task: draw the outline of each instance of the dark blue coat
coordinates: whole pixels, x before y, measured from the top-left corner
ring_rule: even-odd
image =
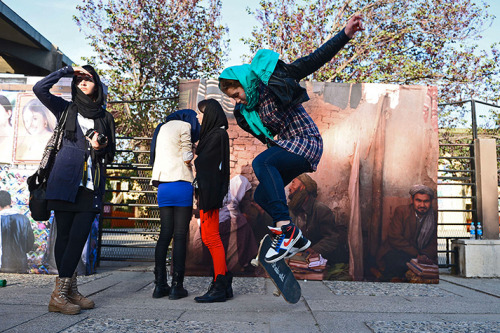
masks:
[[[59,200],[75,202],[79,186],[84,176],[84,164],[90,153],[90,146],[81,129],[77,123],[76,130],[76,136],[77,140],[74,142],[64,138],[61,149],[57,154],[54,165],[49,176],[46,193],[47,200]],[[110,132],[104,133],[108,138],[108,144],[106,148],[96,152],[96,160],[92,160],[92,172],[94,184],[94,198],[93,207],[100,210],[102,203],[102,197],[105,191],[106,163],[111,163],[114,157],[115,147],[114,133],[115,129],[114,120],[112,116],[109,112],[105,112],[105,123]],[[56,117],[59,120],[62,114],[71,103],[60,97],[52,95],[49,91],[55,83],[57,83],[61,77],[72,75],[74,72],[72,67],[68,66],[50,74],[46,77],[38,82],[33,88],[34,93],[38,98]]]

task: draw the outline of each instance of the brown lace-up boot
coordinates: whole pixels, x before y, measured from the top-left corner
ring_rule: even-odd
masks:
[[[56,283],[55,288],[51,295],[51,298],[48,307],[49,312],[60,312],[64,314],[74,315],[80,313],[81,309],[79,305],[74,304],[69,301],[68,297],[68,293],[71,286],[71,278],[62,278],[56,277]]]
[[[85,297],[78,291],[77,282],[77,273],[75,272],[72,277],[71,280],[71,286],[69,290],[68,296],[67,296],[71,303],[78,305],[83,309],[92,309],[95,307],[95,303],[90,299]]]

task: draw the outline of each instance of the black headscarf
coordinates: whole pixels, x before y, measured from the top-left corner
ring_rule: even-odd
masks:
[[[199,109],[204,113],[201,127],[200,136],[200,141],[197,148],[196,152],[199,156],[210,136],[211,132],[223,128],[225,131],[229,128],[227,118],[219,102],[214,99],[208,99],[201,101],[198,105]]]
[[[198,191],[199,195],[199,209],[206,211],[222,207],[223,200],[227,193],[229,188],[229,178],[230,174],[229,163],[230,154],[229,147],[229,137],[227,133],[228,123],[226,116],[220,104],[215,99],[209,99],[199,103],[198,107],[204,113],[200,135],[200,141],[196,150],[197,157],[195,161],[197,183],[199,187]]]
[[[77,76],[74,76],[71,84],[72,94],[72,102],[68,108],[68,113],[65,128],[65,138],[71,141],[76,141],[76,123],[77,115],[80,114],[86,118],[94,119],[95,130],[99,133],[105,134],[106,130],[104,122],[105,112],[103,107],[104,101],[104,96],[102,84],[98,75],[93,67],[89,65],[81,66],[92,75],[94,81],[95,87],[94,93],[90,96],[87,95],[77,87]]]

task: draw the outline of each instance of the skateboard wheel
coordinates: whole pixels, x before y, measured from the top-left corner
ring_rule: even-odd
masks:
[[[257,267],[259,265],[259,261],[256,259],[252,259],[251,261],[251,265],[255,267]]]
[[[279,290],[275,290],[273,293],[273,295],[277,297],[281,296],[281,292]]]

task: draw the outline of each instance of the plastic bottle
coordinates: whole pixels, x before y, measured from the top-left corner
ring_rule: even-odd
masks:
[[[478,222],[477,224],[477,228],[476,232],[477,236],[477,239],[482,239],[483,235],[482,229],[481,222]]]
[[[471,222],[470,227],[470,239],[474,239],[475,241],[476,237],[476,233],[475,226],[474,222]]]

